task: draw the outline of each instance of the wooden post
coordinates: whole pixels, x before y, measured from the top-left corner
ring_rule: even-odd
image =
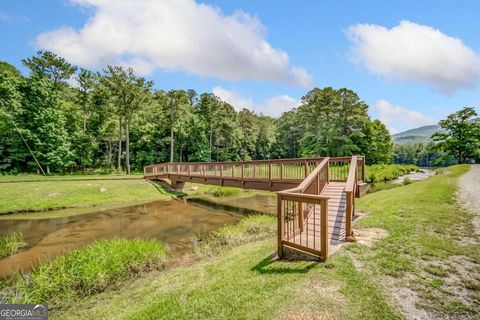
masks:
[[[253,167],[253,178],[257,177],[256,176],[256,167],[255,163],[252,163]]]
[[[241,174],[241,178],[243,181],[244,177],[244,164],[242,161]]]
[[[223,178],[223,164],[220,164],[220,177]]]
[[[365,182],[365,157],[363,157],[362,160],[362,182]]]
[[[327,172],[326,179],[327,183],[329,183],[329,178],[330,180],[329,175],[329,165],[330,161],[328,161],[326,167]]]
[[[188,164],[188,175],[191,176],[191,166],[192,165]]]
[[[232,164],[232,179],[235,175],[235,166],[236,165]]]
[[[177,164],[177,174],[181,173],[180,172],[180,164]]]
[[[282,162],[280,169],[280,179],[283,179],[284,171],[284,165]]]
[[[283,223],[284,209],[282,205],[282,199],[281,195],[277,195],[277,216],[278,222],[277,233],[278,231],[277,240],[277,249],[278,257],[281,258],[283,257],[283,248],[282,241],[283,237],[284,229]]]
[[[306,161],[304,163],[305,169],[305,173],[304,180],[308,175],[308,162]]]
[[[298,202],[299,208],[298,207],[299,222],[299,226],[300,232],[303,232],[304,230],[304,219],[303,208],[303,204],[302,202]]]
[[[328,199],[321,199],[320,203],[321,207],[321,224],[320,228],[321,244],[321,260],[324,261],[327,259],[328,255]]]
[[[271,180],[272,180],[272,163],[270,160],[269,165],[268,179]]]
[[[346,241],[351,235],[351,230],[352,218],[351,214],[352,206],[352,192],[348,191],[347,193],[346,191],[346,210],[345,215],[346,213]]]

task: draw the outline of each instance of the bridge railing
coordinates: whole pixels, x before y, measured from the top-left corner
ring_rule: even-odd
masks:
[[[193,162],[165,163],[152,165],[144,167],[144,175],[146,178],[158,176],[174,175],[183,175],[209,177],[228,178],[235,178],[243,180],[249,179],[258,180],[303,180],[313,171],[324,158],[306,158],[302,159],[261,160],[249,161],[239,161],[223,162],[201,163]]]

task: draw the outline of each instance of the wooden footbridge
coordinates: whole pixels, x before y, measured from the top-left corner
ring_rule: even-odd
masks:
[[[277,191],[278,233],[278,254],[280,258],[300,251],[323,261],[327,258],[330,246],[352,239],[352,222],[355,211],[355,197],[361,196],[364,185],[365,165],[364,156],[352,156],[352,157],[292,159],[204,163],[169,163],[157,164],[144,167],[144,175],[145,179],[161,182],[175,189],[182,189],[185,182],[190,182],[214,185],[273,191]]]

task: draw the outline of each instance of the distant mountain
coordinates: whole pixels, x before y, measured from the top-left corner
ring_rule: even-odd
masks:
[[[431,141],[431,137],[435,132],[439,132],[444,131],[437,125],[430,125],[428,126],[424,126],[414,129],[409,130],[404,132],[392,135],[392,140],[393,138],[394,143],[400,144],[423,143],[427,143]]]

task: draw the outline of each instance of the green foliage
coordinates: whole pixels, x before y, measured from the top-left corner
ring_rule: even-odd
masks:
[[[136,240],[118,239],[116,240],[99,240],[84,248],[72,251],[50,262],[41,265],[33,269],[28,277],[18,277],[14,285],[20,298],[18,302],[27,303],[36,303],[40,301],[55,305],[71,301],[103,291],[108,287],[117,282],[134,276],[139,273],[162,268],[165,254],[164,246],[154,240]]]
[[[210,191],[213,196],[217,197],[234,196],[239,194],[240,193],[240,189],[236,188],[224,187],[220,187],[222,188],[216,188]]]
[[[370,139],[370,143],[368,147],[368,151],[367,153],[369,163],[386,164],[391,163],[393,156],[393,145],[392,140],[390,134],[388,130],[384,124],[378,120],[374,120],[371,124],[371,130],[369,135]]]
[[[473,117],[478,116],[474,108],[465,108],[457,112],[448,116],[447,119],[440,121],[440,125],[446,132],[439,132],[432,135],[434,141],[438,142],[437,147],[442,150],[455,157],[458,163],[464,163],[470,160],[480,159],[480,122],[476,121],[473,121]]]
[[[455,159],[444,152],[438,149],[433,142],[426,144],[418,143],[420,144],[394,144],[394,163],[399,164],[412,164],[416,165],[420,167],[428,167],[445,166],[457,163],[456,162]]]
[[[391,147],[388,131],[379,121],[371,121],[367,113],[368,107],[355,92],[347,89],[314,88],[303,97],[301,106],[284,114],[276,119],[244,109],[237,112],[234,107],[211,93],[198,94],[193,90],[152,91],[153,83],[135,74],[133,69],[111,66],[99,73],[77,68],[52,52],[42,52],[22,62],[32,71],[26,79],[12,65],[0,63],[0,171],[5,172],[34,172],[38,169],[26,145],[31,147],[42,168],[52,173],[87,171],[94,167],[109,170],[116,167],[118,172],[137,170],[148,164],[170,161],[219,161],[285,158],[308,156],[339,156],[357,154],[366,155],[367,163],[390,163]],[[78,86],[69,86],[71,78],[76,79]],[[26,142],[22,141],[20,133],[25,134]],[[12,123],[19,125],[17,131]]]
[[[392,180],[402,175],[404,175],[410,172],[419,170],[418,166],[412,165],[401,165],[391,164],[389,165],[380,164],[374,165],[366,166],[365,178],[366,182],[377,182],[381,181]]]
[[[60,85],[65,83],[75,72],[77,68],[64,59],[49,51],[39,51],[36,56],[23,60],[22,59],[23,64],[29,68],[33,76],[46,77],[50,79],[53,83],[54,89],[59,89]]]
[[[25,244],[22,233],[13,233],[8,235],[0,237],[0,259],[1,259],[14,254],[18,251],[18,249],[24,246]]]

